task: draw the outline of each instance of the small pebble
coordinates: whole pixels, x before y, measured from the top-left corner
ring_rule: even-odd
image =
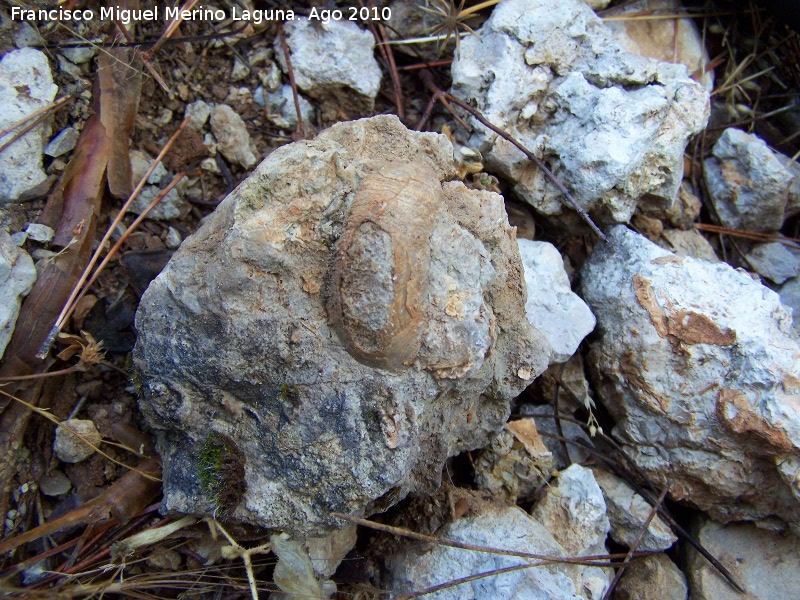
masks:
[[[55,437],[54,450],[60,461],[68,463],[77,463],[94,454],[95,450],[82,440],[65,428],[68,428],[76,432],[89,442],[96,446],[101,443],[102,437],[91,420],[70,419],[63,422],[61,426],[57,428]]]

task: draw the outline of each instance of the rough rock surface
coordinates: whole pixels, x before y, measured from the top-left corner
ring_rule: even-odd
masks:
[[[507,421],[509,402],[546,368],[550,347],[524,316],[525,291],[521,259],[499,195],[469,190],[454,177],[452,147],[443,135],[410,133],[395,116],[337,124],[313,140],[278,148],[220,206],[197,233],[186,240],[142,298],[135,323],[139,335],[133,357],[142,381],[141,409],[156,432],[164,463],[165,510],[204,513],[225,509],[235,519],[317,536],[342,525],[329,512],[364,514],[390,506],[412,491],[422,493],[438,487],[444,458],[482,445]],[[198,475],[198,454],[209,447],[230,458],[219,471],[236,477],[224,505],[205,492]]]
[[[695,229],[681,230],[683,229],[665,229],[661,235],[661,239],[657,242],[660,246],[674,253],[679,256],[686,256],[710,262],[720,262],[720,260],[711,244]]]
[[[641,529],[650,514],[652,507],[623,480],[605,469],[595,468],[593,472],[596,480],[602,491],[606,502],[607,512],[611,526],[611,537],[617,542],[630,548],[639,537]],[[667,550],[678,540],[661,516],[657,515],[651,521],[646,533],[642,537],[637,549],[644,551]]]
[[[28,254],[16,246],[9,235],[5,230],[0,229],[0,357],[1,359],[13,333],[21,305],[22,298],[28,294],[36,280],[37,274],[32,260]]]
[[[596,567],[582,567],[577,565],[552,564],[535,568],[520,570],[480,579],[428,595],[432,600],[459,600],[465,598],[507,600],[522,600],[552,598],[567,600],[601,599],[609,581],[603,570]],[[471,575],[521,564],[523,559],[441,546],[404,543],[402,550],[388,561],[390,570],[388,587],[393,597]],[[476,507],[474,501],[472,513],[442,528],[437,534],[443,537],[476,545],[556,556],[573,556],[558,543],[546,526],[532,518],[518,507],[487,504]],[[579,533],[583,523],[569,522]]]
[[[51,103],[59,88],[54,84],[47,57],[43,52],[32,48],[23,48],[6,53],[0,62],[0,130],[4,130],[41,108]],[[26,192],[43,183],[47,178],[42,166],[42,151],[48,140],[50,132],[49,122],[45,121],[32,129],[0,153],[0,202],[16,201]],[[11,137],[12,133],[0,138],[1,143]]]
[[[254,101],[258,104],[266,107],[268,103],[270,121],[277,127],[285,129],[294,128],[297,124],[297,114],[294,99],[290,85],[286,84],[274,92],[267,92],[264,87],[259,87],[254,94]],[[299,101],[301,115],[305,123],[309,123],[314,118],[315,108],[300,94]]]
[[[800,389],[800,349],[791,336],[791,320],[778,295],[729,265],[676,257],[621,225],[609,229],[609,243],[598,244],[582,270],[582,294],[597,318],[599,334],[589,356],[597,393],[617,421],[615,432],[634,461],[660,485],[669,483],[671,496],[698,506],[717,520],[764,520],[775,516],[796,527],[800,520],[800,417],[797,400]]]
[[[217,140],[218,148],[224,157],[230,161],[238,164],[247,169],[252,168],[258,161],[251,148],[249,133],[243,120],[231,107],[225,104],[218,104],[211,110],[210,121],[211,130]]]
[[[683,173],[683,154],[688,138],[706,124],[709,109],[708,94],[702,86],[689,78],[683,65],[663,63],[624,51],[607,28],[582,0],[506,0],[498,5],[479,31],[482,41],[472,35],[461,41],[461,54],[452,65],[453,93],[476,106],[491,123],[509,132],[551,166],[552,170],[594,217],[603,222],[628,222],[641,197],[643,207],[666,209],[673,204]],[[482,152],[488,166],[510,179],[517,194],[545,215],[561,215],[565,208],[558,191],[520,151],[476,122],[470,144]]]
[[[595,325],[595,318],[580,297],[572,292],[569,279],[565,270],[562,256],[552,244],[521,239],[518,242],[523,264],[528,294],[526,313],[530,322],[544,334],[553,349],[552,362],[566,362],[574,354],[584,337],[592,331]]]
[[[757,244],[746,256],[748,264],[761,276],[777,284],[781,284],[789,279],[800,275],[800,258],[780,242],[768,242],[770,243]]]
[[[634,561],[627,568],[615,590],[614,600],[686,600],[688,593],[686,577],[670,558],[664,554],[658,554]]]
[[[344,110],[350,116],[361,116],[372,112],[375,98],[379,90],[381,77],[381,70],[373,55],[375,43],[373,35],[350,21],[311,22],[304,17],[286,24],[286,41],[290,51],[295,80],[298,87],[312,97],[323,103],[323,109],[340,111]],[[283,71],[288,71],[280,44],[276,39],[276,55]]]
[[[783,224],[789,189],[793,179],[792,175],[775,156],[762,139],[734,128],[727,128],[714,145],[711,156],[704,161],[704,174],[711,200],[723,225],[732,228],[759,231],[777,231]]]
[[[793,328],[796,337],[800,337],[800,278],[793,278],[786,282],[779,290],[780,299],[782,303],[793,316]]]
[[[747,591],[747,595],[740,595],[729,584],[709,563],[692,548],[688,548],[687,565],[692,600],[727,600],[735,597],[757,600],[797,598],[800,586],[800,538],[788,532],[782,533],[760,529],[749,523],[731,524],[724,526],[712,521],[703,521],[697,528],[696,539],[723,564]]]

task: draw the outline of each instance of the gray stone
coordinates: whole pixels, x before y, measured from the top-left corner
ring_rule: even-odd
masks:
[[[96,452],[87,442],[97,447],[103,440],[92,420],[70,419],[62,422],[56,429],[54,445],[54,451],[59,460],[66,463],[79,463]],[[72,432],[79,434],[80,438]]]
[[[167,221],[177,219],[185,215],[190,208],[188,202],[182,196],[176,186],[148,213],[147,218],[152,220]],[[143,213],[150,204],[163,190],[156,185],[145,185],[141,190],[139,194],[130,207],[130,212],[137,214]]]
[[[10,127],[37,110],[46,106],[52,102],[59,88],[54,85],[46,54],[30,47],[6,53],[0,61],[0,111],[0,130]],[[29,131],[0,153],[0,203],[18,200],[24,193],[46,182],[47,176],[42,167],[42,151],[49,137],[50,124],[46,120]],[[14,132],[0,138],[0,142],[6,142]]]
[[[777,284],[781,284],[789,279],[800,275],[800,258],[789,250],[785,245],[779,242],[768,242],[770,243],[757,244],[746,256],[748,264],[761,276]]]
[[[583,339],[595,328],[595,318],[580,297],[572,292],[569,279],[565,270],[562,256],[552,244],[521,239],[518,242],[524,268],[528,299],[525,308],[529,321],[542,332],[552,348],[552,362],[566,362],[575,352]]]
[[[800,335],[800,279],[794,278],[788,281],[779,289],[780,301],[789,311],[793,318],[793,329],[796,337]]]
[[[141,408],[156,434],[164,465],[164,510],[172,512],[229,512],[233,519],[307,535],[321,535],[343,525],[329,514],[334,510],[357,515],[383,510],[412,492],[421,494],[437,489],[446,457],[482,446],[507,420],[510,401],[547,367],[547,344],[524,316],[525,291],[521,261],[499,194],[469,190],[453,177],[452,147],[443,135],[411,133],[393,116],[337,124],[314,139],[278,148],[212,214],[197,233],[187,239],[142,297],[136,320],[138,336],[133,358],[142,380]],[[209,446],[224,449],[240,492],[219,503],[198,481],[198,456]]]
[[[147,153],[139,150],[134,150],[129,153],[132,173],[132,180],[134,184],[138,184],[147,172],[154,161]],[[163,163],[160,161],[148,178],[147,183],[153,185],[159,184],[169,173]]]
[[[778,152],[772,152],[778,160],[790,174],[793,178],[788,191],[788,198],[785,213],[785,219],[800,214],[800,164],[795,160]]]
[[[240,165],[246,169],[251,168],[259,161],[251,149],[249,133],[243,120],[231,107],[225,104],[219,104],[212,109],[210,119],[211,130],[217,141],[217,148],[227,160]]]
[[[46,44],[38,31],[38,29],[25,21],[20,21],[18,29],[14,35],[14,44],[19,48],[34,46],[42,47]]]
[[[49,243],[53,238],[55,233],[53,229],[46,225],[33,223],[29,223],[26,228],[25,232],[31,240],[43,243]]]
[[[686,256],[710,262],[721,262],[713,248],[706,238],[695,229],[681,230],[683,229],[666,229],[661,233],[662,239],[658,241],[660,246],[670,251],[679,256]]]
[[[77,81],[81,79],[83,74],[80,67],[69,60],[62,54],[57,54],[56,56],[59,67],[59,71],[69,79],[72,81]]]
[[[297,86],[311,97],[320,101],[330,110],[344,111],[351,116],[361,116],[372,112],[375,98],[379,90],[381,77],[381,70],[373,55],[375,40],[371,33],[361,29],[352,21],[311,22],[304,17],[287,23],[285,27],[287,44],[290,50],[292,65]],[[280,42],[276,40],[276,55],[283,71],[288,72]]]
[[[570,189],[579,203],[601,222],[628,222],[637,205],[652,210],[671,207],[683,175],[683,154],[688,138],[705,126],[709,112],[708,94],[702,86],[688,77],[684,65],[663,63],[624,51],[607,28],[582,0],[507,0],[498,5],[479,31],[481,39],[470,36],[461,41],[461,52],[452,65],[453,93],[478,108],[488,121],[510,133],[551,166],[554,173]],[[475,121],[475,132],[468,143],[482,152],[487,165],[511,181],[515,192],[539,211],[568,225],[578,220],[574,214],[565,214],[561,194],[518,149]]]
[[[688,593],[686,578],[679,568],[664,554],[657,554],[633,561],[626,569],[615,590],[614,600],[686,600]]]
[[[19,248],[5,230],[0,229],[0,358],[2,358],[13,333],[21,305],[22,298],[28,294],[36,280],[37,274],[32,260],[25,251]]]
[[[79,132],[72,127],[67,127],[51,140],[44,149],[44,154],[53,157],[61,156],[74,149],[79,137]]]
[[[593,472],[596,480],[602,491],[606,502],[607,512],[611,526],[610,534],[615,541],[630,548],[639,537],[641,530],[651,511],[652,507],[623,480],[609,471],[599,468],[593,468]],[[667,550],[677,541],[677,537],[673,534],[669,526],[660,515],[656,515],[650,523],[636,550],[647,551]]]
[[[62,54],[67,60],[76,65],[80,65],[88,62],[98,53],[98,46],[87,45],[80,47],[66,48],[59,50],[59,54]]]
[[[618,423],[614,431],[626,452],[658,486],[669,485],[671,497],[697,506],[719,520],[774,520],[775,516],[792,525],[800,522],[800,417],[795,401],[800,390],[800,349],[792,337],[790,317],[776,293],[724,263],[714,264],[671,254],[621,225],[609,229],[609,242],[597,245],[582,270],[582,294],[597,318],[597,337],[588,356],[596,392]]]
[[[777,231],[783,223],[792,176],[775,156],[764,141],[755,136],[734,128],[727,128],[712,149],[712,156],[704,160],[704,174],[710,197],[716,211],[723,225],[730,228],[758,231]]]
[[[267,93],[265,98],[265,89],[261,87],[257,88],[254,97],[254,102],[265,107],[268,100],[269,104],[269,118],[276,127],[283,129],[291,129],[297,126],[297,116],[291,85],[285,84],[273,93]],[[314,117],[315,112],[313,107],[303,96],[299,94],[299,102],[302,117],[305,123],[309,123]]]
[[[609,584],[608,577],[600,568],[551,563],[534,568],[519,570],[475,580],[455,587],[451,587],[428,595],[433,600],[459,600],[472,597],[477,600],[518,600],[541,599],[578,600],[600,600]],[[428,544],[410,543],[406,541],[397,553],[388,558],[388,587],[392,597],[416,591],[464,577],[525,563],[523,559]],[[558,542],[548,528],[515,506],[492,505],[475,500],[470,502],[471,510],[470,514],[442,528],[438,534],[442,537],[471,544],[521,552],[563,557],[573,555]],[[581,524],[568,523],[577,527]]]
[[[60,496],[67,493],[71,488],[72,485],[70,481],[62,471],[57,470],[49,474],[45,474],[39,481],[39,488],[43,494],[53,497]]]
[[[187,104],[185,108],[184,116],[189,116],[190,120],[189,121],[188,126],[201,133],[211,113],[211,108],[207,103],[201,100],[198,100],[190,104]]]
[[[796,598],[800,587],[800,539],[789,532],[783,533],[761,529],[750,523],[742,523],[723,525],[703,519],[697,527],[696,539],[723,564],[747,591],[747,595],[741,595],[693,548],[687,547],[687,572],[692,600],[727,600],[733,598],[745,598],[749,600],[767,600]]]
[[[250,76],[250,69],[247,64],[246,64],[237,58],[235,58],[229,79],[232,82],[237,82],[242,81],[246,79]]]

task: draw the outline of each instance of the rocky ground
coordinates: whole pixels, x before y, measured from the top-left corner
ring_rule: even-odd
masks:
[[[1,590],[10,597],[356,597],[660,599],[790,598],[796,596],[800,529],[800,348],[792,311],[800,306],[799,36],[783,4],[519,0],[454,5],[450,0],[398,0],[385,5],[229,3],[168,28],[163,15],[103,20],[93,3],[69,2],[62,9],[94,10],[91,20],[26,19],[17,4],[0,4],[0,442],[3,520]]]

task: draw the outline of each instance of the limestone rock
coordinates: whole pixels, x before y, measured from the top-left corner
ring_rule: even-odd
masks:
[[[86,443],[87,441],[97,447],[102,441],[102,437],[92,420],[70,419],[65,421],[56,429],[54,447],[55,455],[64,463],[79,463],[95,453],[94,449]],[[71,432],[73,431],[80,435],[82,439]]]
[[[788,532],[782,533],[760,529],[749,523],[721,525],[712,521],[703,520],[697,527],[696,539],[721,562],[747,591],[746,595],[739,595],[722,576],[718,574],[709,562],[692,548],[688,548],[687,569],[692,600],[725,600],[736,597],[761,600],[796,598],[798,591],[798,574],[800,570],[800,538]]]
[[[8,233],[0,228],[0,358],[2,358],[13,333],[21,305],[22,298],[28,294],[36,280],[37,274],[32,260],[26,252],[15,245]]]
[[[678,257],[658,247],[621,225],[609,230],[609,243],[598,244],[582,270],[582,294],[596,316],[598,336],[590,351],[590,365],[598,395],[617,421],[615,433],[630,456],[660,487],[669,483],[672,497],[696,505],[718,520],[767,520],[775,516],[792,525],[800,523],[800,420],[796,400],[800,387],[800,349],[791,336],[791,320],[775,293],[729,265]]]
[[[783,285],[779,291],[781,302],[789,311],[793,316],[793,328],[796,336],[800,336],[800,279],[796,278],[792,278]]]
[[[358,27],[355,22],[347,21],[312,22],[305,18],[286,23],[286,41],[290,51],[296,85],[311,97],[321,101],[327,110],[344,110],[351,116],[361,116],[372,112],[375,98],[379,90],[381,77],[380,68],[373,54],[375,43],[372,34]],[[276,55],[283,71],[287,71],[283,52],[276,40]]]
[[[568,600],[600,599],[609,585],[608,577],[601,568],[561,564],[549,564],[534,568],[519,570],[480,579],[428,595],[433,600],[459,600],[463,598],[502,600],[525,600],[533,598],[554,598]],[[388,559],[389,575],[388,589],[393,597],[471,575],[520,564],[523,559],[440,546],[404,542],[399,552]],[[555,538],[551,531],[516,506],[486,504],[480,505],[468,515],[442,528],[437,534],[447,538],[476,545],[554,556],[573,556]]]
[[[688,593],[686,578],[679,568],[664,554],[657,554],[633,561],[627,568],[615,590],[614,600],[686,600]]]
[[[282,86],[275,92],[265,92],[265,88],[259,86],[254,95],[254,101],[261,106],[269,106],[269,118],[275,126],[284,129],[294,128],[297,124],[297,115],[291,86],[287,84]],[[314,118],[314,107],[300,94],[299,100],[301,115],[305,123],[309,123]]]
[[[553,463],[553,456],[540,437],[533,419],[521,419],[507,423],[504,429],[495,435],[481,452],[475,463],[475,482],[478,488],[490,490],[495,498],[502,499],[510,503],[515,503],[520,499],[527,499],[549,479]]]
[[[471,190],[453,179],[452,147],[443,135],[411,133],[393,116],[337,124],[314,139],[278,148],[212,214],[197,233],[186,240],[143,295],[136,320],[138,338],[133,358],[142,380],[141,409],[155,431],[164,463],[164,510],[197,513],[224,512],[234,519],[308,535],[322,535],[342,525],[330,511],[362,515],[385,509],[409,494],[436,490],[445,458],[483,445],[507,421],[509,402],[546,368],[550,348],[524,316],[525,291],[521,259],[499,195]],[[198,474],[204,453],[229,458],[218,470],[223,487],[202,483]]]
[[[58,89],[54,83],[46,55],[41,51],[31,48],[24,48],[6,53],[0,62],[0,130],[4,130],[53,101]],[[46,120],[29,131],[0,153],[0,203],[18,200],[24,193],[42,184],[47,178],[42,166],[42,152],[50,134],[50,123]],[[0,138],[0,142],[6,142],[14,132]]]
[[[788,218],[800,214],[800,165],[789,157],[778,152],[772,152],[775,156],[793,178],[788,191],[788,199],[785,212],[785,217]]]
[[[734,128],[727,128],[712,149],[712,156],[704,160],[704,174],[711,200],[723,225],[730,228],[758,231],[777,231],[782,226],[787,205],[789,188],[793,178],[791,174],[774,155],[762,139]]]
[[[748,262],[759,275],[777,284],[781,284],[789,279],[800,275],[800,258],[789,250],[785,245],[779,242],[768,242],[770,243],[757,244],[746,256]]]
[[[530,322],[544,334],[553,349],[552,362],[565,362],[575,353],[583,338],[591,332],[595,325],[595,319],[588,307],[577,295],[572,292],[569,279],[565,270],[561,255],[552,244],[521,239],[518,242],[523,264],[528,294],[526,313]]]
[[[713,70],[705,71],[706,66],[709,62],[708,54],[703,44],[702,36],[692,19],[666,19],[636,20],[627,20],[605,21],[607,25],[624,48],[629,51],[665,62],[678,62],[685,65],[689,75],[693,75],[710,93],[713,89],[714,80]],[[684,8],[680,0],[639,0],[634,2],[624,4],[624,8],[604,16],[616,16],[653,10],[657,14],[679,14]]]
[[[652,507],[623,480],[606,469],[594,468],[593,472],[596,480],[602,491],[606,502],[607,512],[611,526],[611,537],[616,541],[630,548],[638,538],[642,527],[649,515]],[[677,541],[669,526],[660,515],[655,515],[636,549],[644,551],[667,550]]]
[[[683,154],[688,138],[705,126],[709,111],[708,92],[699,84],[689,78],[683,65],[663,63],[624,51],[607,28],[583,0],[507,0],[499,4],[479,31],[481,38],[466,37],[452,66],[453,94],[477,107],[491,123],[506,130],[549,164],[554,173],[571,190],[577,201],[601,222],[628,222],[638,203],[644,208],[668,208],[673,202],[683,175]],[[469,145],[482,151],[488,167],[497,171],[512,182],[516,193],[540,212],[570,224],[578,218],[574,215],[563,215],[564,207],[560,193],[518,149],[477,123]]]
[[[44,149],[44,153],[49,156],[54,157],[61,156],[72,150],[76,145],[79,137],[79,133],[74,127],[67,127],[51,140]]]
[[[686,256],[710,262],[721,262],[708,240],[704,237],[695,229],[681,230],[683,229],[667,229],[662,232],[662,239],[658,241],[660,246],[670,251],[679,256]]]
[[[218,104],[211,110],[210,123],[211,130],[217,141],[217,148],[227,160],[240,165],[246,169],[252,168],[258,161],[250,146],[250,136],[243,120],[231,107],[225,104]]]
[[[196,100],[196,101],[186,105],[184,115],[190,118],[188,126],[198,132],[202,132],[205,125],[211,113],[211,108],[207,103],[202,100]]]

